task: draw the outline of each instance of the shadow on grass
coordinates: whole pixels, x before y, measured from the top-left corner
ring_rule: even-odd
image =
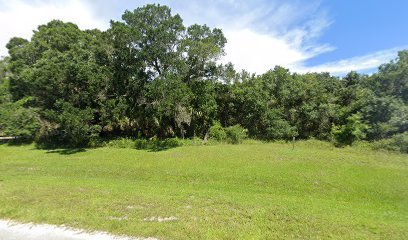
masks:
[[[58,146],[43,146],[37,145],[31,150],[36,150],[40,149],[47,150],[46,154],[47,153],[52,153],[64,155],[69,155],[83,152],[87,152],[85,148],[58,148]],[[19,139],[8,139],[6,140],[0,140],[0,147],[1,145],[12,146],[27,146],[33,144],[33,140]]]
[[[50,154],[70,155],[85,152],[88,150],[85,148],[69,148],[65,149],[45,149],[48,151],[45,153]],[[175,147],[153,147],[151,148],[145,148],[141,149],[133,148],[125,148],[128,149],[143,150],[149,152],[159,152],[168,150]]]
[[[153,147],[141,149],[139,149],[135,148],[138,150],[145,150],[149,152],[159,152],[164,151],[175,148],[180,147],[178,146],[173,146],[171,147]]]
[[[86,149],[84,148],[74,148],[72,149],[56,149],[48,150],[46,153],[50,154],[51,153],[63,155],[70,155],[79,153],[84,152],[86,152]]]
[[[33,141],[30,139],[1,139],[0,141],[0,145],[17,146],[21,146],[28,145],[32,144]]]
[[[157,152],[164,151],[181,146],[183,145],[181,141],[177,139],[173,138],[166,139],[162,140],[152,139],[141,139],[121,138],[116,138],[118,139],[106,140],[102,144],[102,146],[110,147],[115,148],[124,148],[131,149],[144,150],[150,152]]]

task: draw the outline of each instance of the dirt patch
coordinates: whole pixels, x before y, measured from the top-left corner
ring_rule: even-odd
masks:
[[[154,217],[144,218],[144,221],[155,222],[162,222],[177,221],[178,219],[177,217],[171,216],[169,217]]]

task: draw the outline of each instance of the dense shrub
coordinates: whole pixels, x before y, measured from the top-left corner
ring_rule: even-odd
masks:
[[[144,139],[138,139],[134,140],[134,147],[137,149],[148,149],[151,145],[148,140]]]
[[[377,141],[372,143],[373,148],[376,149],[383,149],[393,151],[399,151],[403,153],[408,153],[408,132],[400,134],[397,134],[390,138]]]
[[[224,129],[219,121],[215,121],[209,130],[209,135],[211,140],[212,139],[216,141],[220,141],[221,142],[226,140],[227,135],[225,129]]]
[[[35,109],[23,107],[27,99],[11,103],[5,103],[0,105],[0,135],[11,136],[18,137],[23,140],[28,140],[33,138],[40,127],[40,119]]]
[[[227,142],[233,144],[238,144],[242,143],[245,138],[247,138],[247,129],[246,129],[239,125],[236,125],[232,126],[225,128]]]
[[[358,114],[353,114],[353,115],[347,118],[347,122],[345,125],[337,126],[333,125],[331,133],[333,138],[337,146],[352,145],[353,142],[359,140],[363,139],[365,136],[365,132],[367,128],[366,124],[362,123],[361,118]]]
[[[268,140],[282,140],[282,139],[286,140],[290,139],[294,136],[297,136],[298,134],[295,129],[295,127],[292,127],[289,123],[289,122],[284,119],[282,115],[284,115],[278,110],[274,109],[266,112],[264,118],[261,119],[261,121],[265,126],[265,130],[262,134],[262,138]]]
[[[173,148],[181,146],[183,144],[178,140],[180,139],[174,138],[167,138],[169,139],[160,140],[162,141],[157,141],[155,145],[157,150]]]
[[[239,125],[236,125],[225,128],[217,121],[214,121],[213,124],[209,130],[209,135],[211,140],[218,142],[223,142],[225,141],[232,144],[237,144],[242,143],[245,138],[247,138],[247,133],[248,133],[247,129],[246,129]]]
[[[32,139],[39,128],[40,124],[38,114],[34,110],[21,107],[14,109],[11,113],[10,111],[5,122],[3,131],[6,136],[12,136],[19,137],[23,139]]]
[[[102,130],[100,126],[91,124],[93,118],[92,109],[87,109],[83,110],[73,107],[70,103],[63,102],[59,104],[60,112],[50,111],[45,115],[49,121],[44,121],[43,125],[37,137],[37,145],[44,147],[52,147],[55,145],[61,145],[67,147],[87,147],[92,137],[98,137],[98,133]]]

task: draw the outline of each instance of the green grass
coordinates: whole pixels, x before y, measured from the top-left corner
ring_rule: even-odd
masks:
[[[155,152],[141,150],[108,148],[88,149],[80,151],[56,151],[38,150],[31,146],[0,146],[0,218],[28,222],[59,224],[92,230],[104,230],[112,233],[168,239],[325,239],[329,238],[348,239],[408,239],[408,155],[380,152],[357,148],[335,149],[328,144],[316,142],[299,142],[293,151],[291,144],[275,143],[266,144],[258,143],[238,145],[189,146]],[[151,222],[143,220],[152,217],[177,217],[177,221],[161,222]]]

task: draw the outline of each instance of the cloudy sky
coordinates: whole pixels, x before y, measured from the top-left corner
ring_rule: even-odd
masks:
[[[179,13],[187,26],[196,23],[222,28],[228,40],[224,62],[231,62],[239,69],[245,69],[251,72],[262,73],[278,64],[297,72],[326,71],[338,75],[343,75],[352,70],[367,73],[373,72],[381,64],[396,58],[398,50],[408,49],[408,13],[408,0],[375,0],[371,1],[355,0],[211,0],[204,1],[196,0],[159,0],[155,1],[137,0],[0,0],[0,56],[7,55],[6,44],[11,37],[16,36],[29,38],[36,27],[53,19],[59,19],[76,23],[81,29],[97,28],[105,31],[109,26],[109,19],[120,20],[123,12],[127,9],[134,9],[149,3],[157,3],[169,5],[174,13]]]

